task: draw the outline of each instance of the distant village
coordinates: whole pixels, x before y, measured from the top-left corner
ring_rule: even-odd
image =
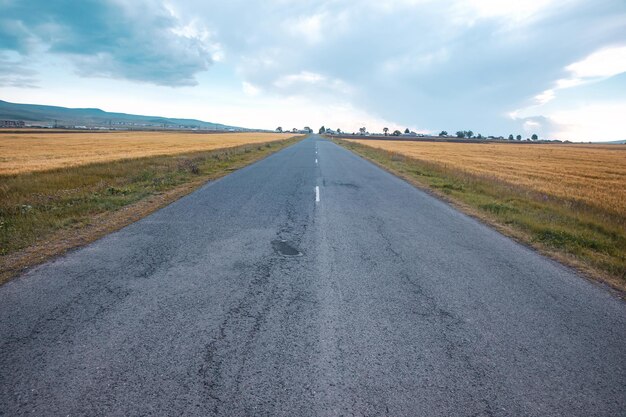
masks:
[[[21,128],[26,127],[26,125],[24,121],[18,120],[20,121],[10,120],[0,120],[0,128]]]

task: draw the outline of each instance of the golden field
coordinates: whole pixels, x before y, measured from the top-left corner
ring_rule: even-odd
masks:
[[[626,216],[626,145],[562,144],[451,143],[405,141],[369,140],[350,140],[364,145],[382,149],[422,161],[443,165],[447,168],[460,170],[566,200],[579,202],[622,216]]]
[[[161,155],[169,155],[228,148],[251,144],[264,143],[287,138],[284,134],[272,133],[241,133],[207,134],[184,132],[102,132],[68,133],[30,132],[26,133],[0,133],[0,175],[40,171],[86,164]]]

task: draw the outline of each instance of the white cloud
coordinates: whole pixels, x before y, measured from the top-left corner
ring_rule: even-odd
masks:
[[[626,135],[622,129],[624,117],[626,114],[626,101],[621,102],[607,103],[601,103],[586,105],[572,109],[557,111],[551,114],[551,119],[560,126],[559,130],[554,133],[557,137],[574,141],[593,141],[601,140],[605,141],[626,139]]]
[[[496,0],[468,0],[461,4],[466,4],[481,17],[507,17],[517,19],[527,18],[552,5],[559,2],[556,0],[530,0],[518,1]]]
[[[6,87],[11,86],[21,88],[36,88],[38,84],[36,78],[37,73],[23,63],[23,58],[20,54],[13,52],[2,52],[0,49],[0,87]]]
[[[323,20],[325,19],[326,15],[322,13],[318,14],[315,14],[311,16],[306,16],[295,19],[290,19],[283,22],[286,28],[287,32],[293,35],[301,37],[311,44],[316,44],[322,41],[323,37]]]
[[[556,81],[556,88],[559,89],[563,89],[575,87],[584,83],[584,80],[583,80],[579,78],[570,78],[568,79],[560,79]]]
[[[194,19],[188,22],[179,22],[178,26],[171,28],[171,32],[176,35],[187,39],[191,41],[197,41],[203,44],[206,51],[210,53],[211,59],[215,62],[221,62],[224,58],[224,52],[222,47],[219,43],[215,41],[215,35],[209,29],[196,19]]]
[[[283,76],[276,80],[274,83],[277,87],[284,88],[293,86],[294,84],[298,84],[302,83],[307,84],[318,84],[327,81],[325,77],[319,74],[312,72],[307,71],[303,71],[297,74],[291,74]]]
[[[290,96],[305,95],[311,95],[322,96],[330,94],[337,96],[344,96],[351,93],[351,87],[346,83],[339,79],[332,79],[321,74],[310,71],[302,71],[296,74],[290,74],[282,76],[275,80],[273,84],[279,91],[286,91]]]
[[[586,78],[609,77],[626,72],[626,45],[619,47],[611,47],[602,49],[588,56],[582,60],[569,65],[565,68],[576,78]]]
[[[261,90],[261,89],[248,82],[243,81],[242,85],[242,89],[245,94],[249,96],[256,96],[260,94]]]
[[[605,48],[593,53],[582,60],[566,66],[564,69],[570,73],[570,77],[557,80],[553,88],[545,90],[535,97],[537,105],[542,105],[552,101],[556,96],[555,91],[579,86],[588,83],[621,74],[626,72],[626,46],[621,47],[613,47]]]
[[[537,121],[533,120],[526,120],[523,125],[523,128],[526,133],[533,132],[542,127],[541,123]]]
[[[438,49],[440,50],[419,54],[412,53],[399,56],[395,56],[388,59],[383,63],[382,68],[389,73],[396,73],[405,72],[414,73],[431,69],[433,67],[445,64],[449,62],[451,57],[449,51],[445,48]]]
[[[545,104],[551,101],[555,98],[555,91],[552,89],[548,89],[539,94],[535,96],[535,98],[538,104],[541,105]]]

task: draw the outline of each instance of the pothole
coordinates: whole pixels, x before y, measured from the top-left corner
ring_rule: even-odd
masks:
[[[284,256],[294,257],[298,256],[302,256],[302,253],[296,249],[296,248],[286,241],[282,240],[275,240],[271,242],[272,246],[276,252]]]

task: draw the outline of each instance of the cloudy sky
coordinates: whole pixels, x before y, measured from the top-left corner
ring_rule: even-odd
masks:
[[[16,102],[102,108],[109,111],[202,119],[241,126],[273,129],[324,125],[353,132],[361,126],[379,132],[384,126],[426,132],[466,130],[495,135],[538,133],[541,137],[591,141],[626,139],[623,120],[626,115],[626,0],[291,0],[165,0],[0,0],[0,99]]]

